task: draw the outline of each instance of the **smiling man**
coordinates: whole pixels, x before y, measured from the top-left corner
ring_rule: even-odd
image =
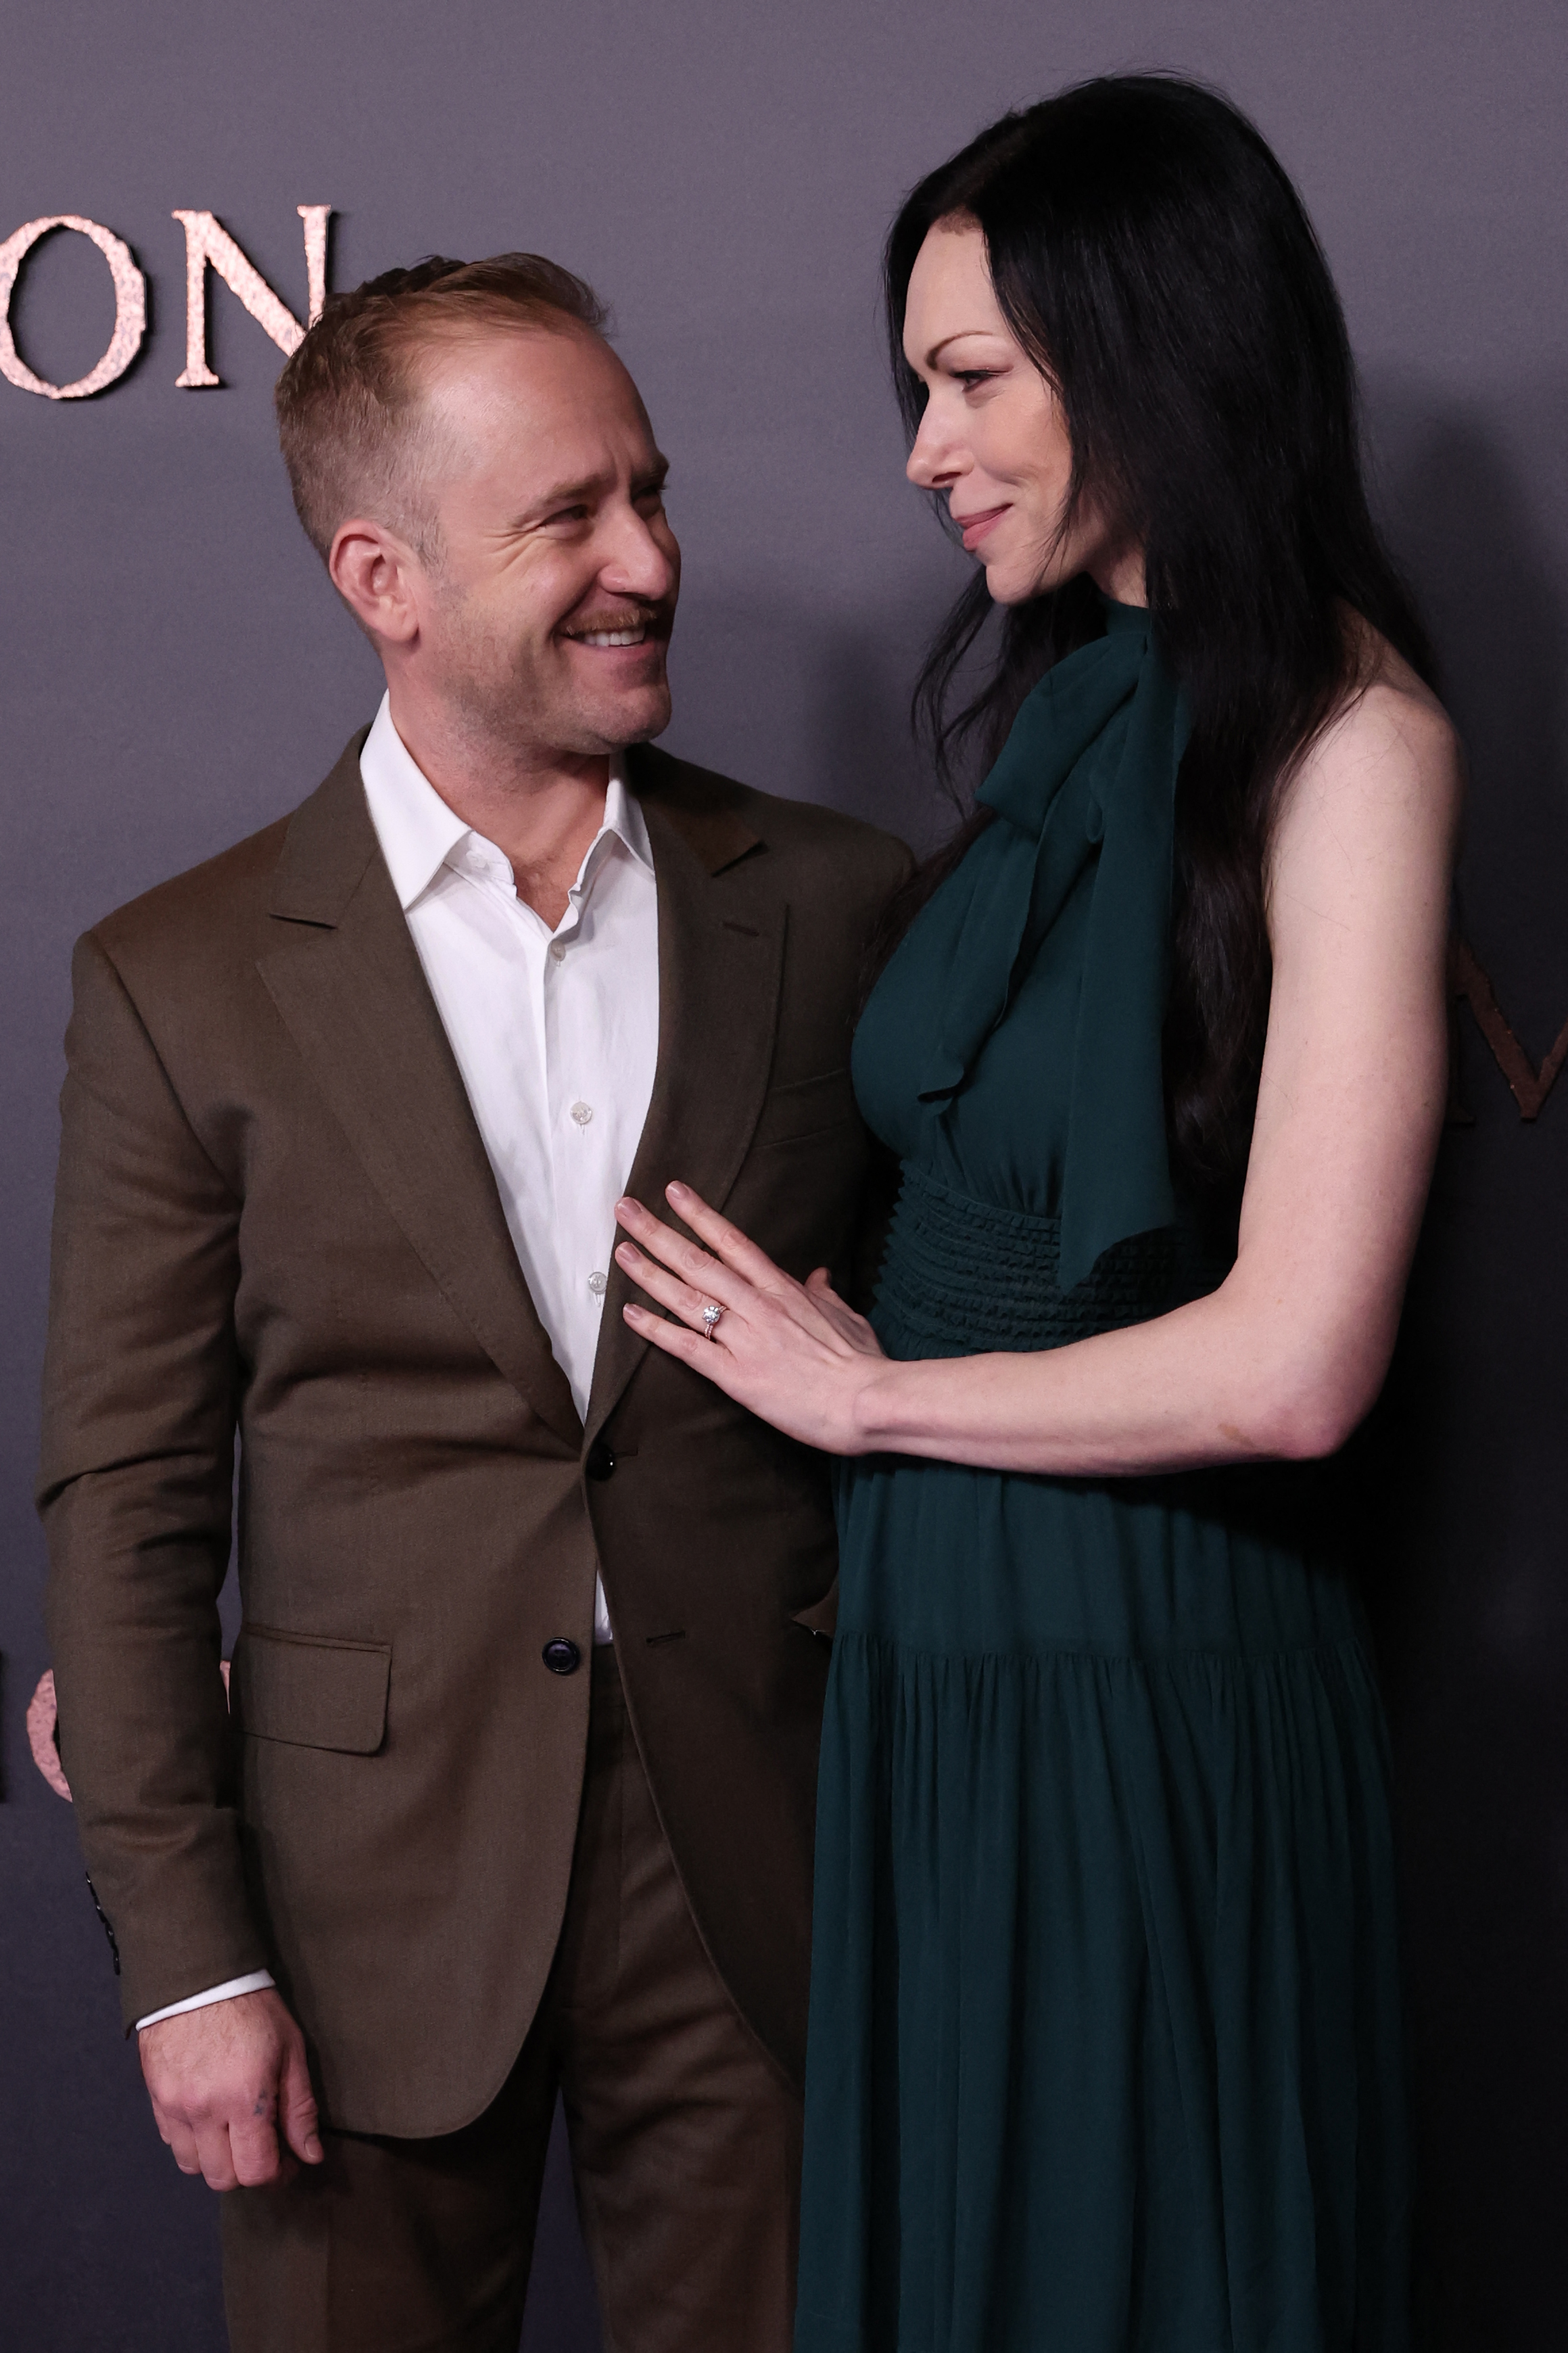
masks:
[[[609,2341],[621,2353],[784,2353],[792,2297],[815,1767],[836,1558],[826,1472],[628,1330],[613,1257],[616,1199],[687,1178],[798,1274],[851,1254],[868,1163],[846,1066],[864,949],[907,858],[890,839],[821,809],[773,800],[650,748],[671,713],[665,664],[680,572],[648,418],[584,284],[536,256],[398,270],[330,302],[279,383],[280,434],[300,518],[387,677],[381,710],[295,815],[106,919],[79,946],[63,1118],[42,1482],[62,1752],[159,2128],[181,2168],[224,2191],[226,2295],[237,2353],[384,2353],[442,2347],[516,2350],[550,2118],[561,2092]],[[227,1712],[217,1657],[237,1436],[241,1622]]]

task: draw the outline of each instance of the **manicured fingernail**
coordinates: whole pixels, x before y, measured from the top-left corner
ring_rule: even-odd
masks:
[[[324,2154],[322,2144],[314,2134],[307,2137],[305,2147],[305,2154],[308,2161],[314,2163],[321,2160]]]
[[[672,1199],[690,1198],[690,1188],[677,1179],[667,1186],[667,1197]]]

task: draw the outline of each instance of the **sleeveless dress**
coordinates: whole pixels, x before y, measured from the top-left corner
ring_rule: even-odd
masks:
[[[821,1753],[797,2353],[1399,2353],[1405,2343],[1407,2161],[1384,1730],[1351,1586],[1332,1476],[1282,1463],[1160,1478],[1075,1479],[1009,1474],[889,1455],[842,1467],[840,1604]],[[1107,634],[1058,664],[1029,699],[982,795],[995,817],[915,921],[869,999],[854,1043],[854,1082],[867,1121],[904,1163],[873,1319],[889,1355],[904,1359],[1051,1347],[1151,1317],[1215,1286],[1226,1270],[1172,1186],[1161,1082],[1174,789],[1185,716],[1142,611],[1107,604]]]

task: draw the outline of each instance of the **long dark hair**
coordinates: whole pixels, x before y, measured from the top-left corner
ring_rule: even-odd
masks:
[[[1086,492],[1144,548],[1148,598],[1164,653],[1185,689],[1194,727],[1178,781],[1172,982],[1163,1051],[1172,1135],[1180,1166],[1199,1185],[1235,1181],[1248,1152],[1270,985],[1264,871],[1275,807],[1293,763],[1362,674],[1361,616],[1428,681],[1432,658],[1423,628],[1372,522],[1362,476],[1355,377],[1343,317],[1324,258],[1298,194],[1257,129],[1215,92],[1171,76],[1097,78],[998,121],[912,190],[891,227],[884,257],[887,319],[899,401],[912,436],[927,396],[901,351],[908,285],[920,246],[935,222],[967,214],[983,230],[997,300],[1010,328],[1061,398],[1074,456],[1068,514]],[[1025,696],[1052,663],[1100,632],[1102,615],[1092,584],[1083,576],[1003,613],[998,654],[980,691],[963,701],[956,681],[993,608],[981,573],[962,595],[931,648],[916,691],[915,709],[950,782],[963,752],[994,759]],[[975,820],[917,879],[898,914],[905,923],[973,836]]]

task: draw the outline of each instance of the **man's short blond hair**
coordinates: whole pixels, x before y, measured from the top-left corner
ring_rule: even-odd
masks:
[[[468,332],[543,328],[604,330],[607,313],[587,283],[543,256],[512,251],[471,263],[432,256],[411,268],[386,272],[350,292],[331,296],[281,373],[274,396],[281,446],[300,523],[325,562],[339,525],[356,513],[386,522],[419,544],[426,534],[420,498],[418,356],[434,343]]]

